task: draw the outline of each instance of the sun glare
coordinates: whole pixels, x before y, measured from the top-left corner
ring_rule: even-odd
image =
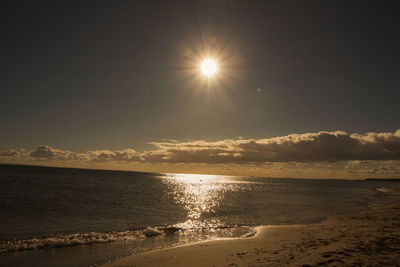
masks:
[[[214,36],[206,32],[195,36],[192,41],[182,42],[179,47],[179,62],[177,61],[176,67],[177,75],[185,86],[185,88],[192,89],[198,93],[205,94],[216,100],[216,94],[224,94],[233,88],[237,88],[239,83],[242,84],[242,64],[245,58],[238,49],[236,40],[223,35],[218,39]]]
[[[215,60],[211,58],[205,58],[207,59],[203,60],[200,67],[201,71],[202,74],[207,77],[211,77],[215,75],[218,69],[218,68],[217,64]]]

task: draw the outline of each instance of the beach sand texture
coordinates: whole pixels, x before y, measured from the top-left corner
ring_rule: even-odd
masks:
[[[400,266],[400,199],[387,205],[371,207],[371,210],[357,214],[330,217],[321,224],[285,226],[265,226],[257,228],[257,235],[251,238],[222,240],[215,240],[177,247],[157,250],[125,257],[103,265],[104,267],[151,266],[305,266]]]

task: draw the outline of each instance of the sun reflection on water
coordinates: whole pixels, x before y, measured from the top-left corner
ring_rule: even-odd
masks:
[[[203,217],[206,214],[214,213],[216,208],[220,203],[223,197],[224,193],[227,189],[225,184],[220,181],[221,176],[209,175],[185,174],[167,174],[163,180],[172,190],[174,200],[181,205],[187,212],[187,220],[174,226],[185,229],[204,228],[211,228],[220,226],[220,221],[216,219],[207,219]]]

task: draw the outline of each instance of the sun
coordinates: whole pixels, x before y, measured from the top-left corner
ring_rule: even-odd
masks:
[[[200,66],[201,73],[205,76],[209,78],[213,76],[217,73],[218,68],[217,64],[215,60],[211,58],[207,58],[203,60]]]

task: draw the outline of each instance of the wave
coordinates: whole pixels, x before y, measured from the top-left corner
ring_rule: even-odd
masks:
[[[389,193],[393,191],[389,188],[385,187],[379,187],[375,189],[377,190],[376,191],[384,193]]]
[[[118,241],[131,240],[137,239],[141,237],[139,231],[135,231],[127,230],[128,231],[114,232],[93,232],[85,233],[63,234],[59,234],[48,236],[28,239],[0,241],[0,253],[15,252],[19,251],[40,249],[47,248],[54,248],[71,246],[82,245],[87,245],[97,243],[105,243]]]
[[[395,186],[391,187],[378,187],[377,186],[376,191],[386,194],[395,195],[400,195],[400,186]]]
[[[159,236],[166,236],[178,234],[184,234],[200,232],[204,234],[204,231],[211,233],[216,237],[247,237],[256,233],[252,228],[245,226],[221,226],[206,228],[205,227],[188,229],[174,226],[169,226],[167,227],[150,227],[138,229],[134,229],[121,231],[103,232],[74,233],[72,234],[56,234],[47,236],[24,239],[17,239],[2,241],[0,241],[0,254],[23,251],[32,250],[56,248],[104,243],[120,241],[132,241],[142,239],[151,238]]]

